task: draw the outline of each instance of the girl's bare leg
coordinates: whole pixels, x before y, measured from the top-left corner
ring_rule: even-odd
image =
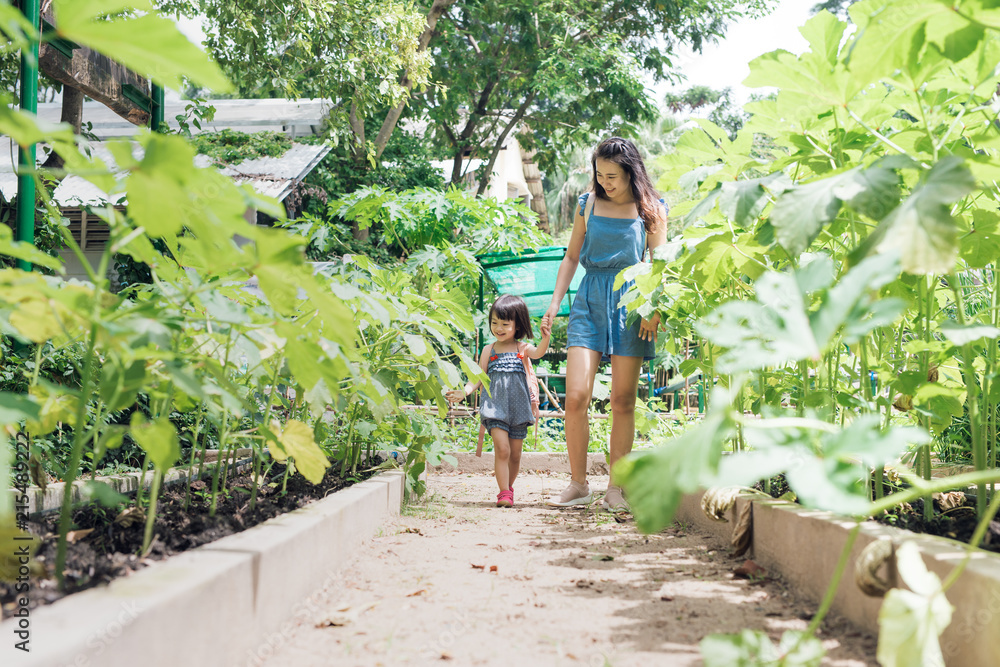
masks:
[[[612,380],[610,402],[613,418],[610,440],[609,460],[612,468],[617,461],[631,452],[635,435],[635,410],[638,382],[643,361],[642,357],[611,356],[611,370]],[[615,485],[612,477],[611,485]]]
[[[601,359],[600,352],[577,346],[568,348],[566,372],[565,425],[565,430],[572,480],[581,484],[586,481],[587,458],[587,450],[589,442],[589,409],[592,396],[595,376]]]
[[[519,472],[523,447],[523,439],[509,439],[508,480],[508,488],[512,488],[514,482]]]
[[[509,466],[511,455],[511,446],[507,431],[499,428],[492,428],[490,432],[494,445],[495,469],[495,477],[501,492],[509,489],[511,479]]]

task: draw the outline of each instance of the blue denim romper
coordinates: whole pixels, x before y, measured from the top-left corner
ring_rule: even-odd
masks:
[[[623,294],[635,283],[627,280],[617,291],[613,289],[616,276],[622,270],[643,261],[646,248],[646,233],[642,218],[629,219],[599,216],[592,209],[580,255],[580,262],[586,271],[572,304],[569,316],[567,335],[567,347],[578,346],[601,352],[603,361],[609,361],[611,355],[639,357],[649,360],[655,358],[655,343],[639,338],[639,320],[630,327],[626,327],[627,309],[618,304]],[[580,215],[585,215],[585,207],[589,192],[579,198]]]

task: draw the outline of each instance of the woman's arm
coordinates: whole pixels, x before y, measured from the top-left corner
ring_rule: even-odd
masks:
[[[551,303],[542,320],[543,334],[546,329],[550,330],[559,309],[560,305],[568,290],[579,264],[579,258],[586,232],[586,222],[582,213],[577,210],[574,220],[574,224],[567,250],[558,271]],[[588,196],[595,196],[591,192]]]
[[[651,258],[655,248],[663,245],[666,241],[667,216],[665,209],[660,209],[660,218],[653,232],[647,234],[647,246]],[[643,318],[641,321],[639,335],[640,339],[653,341],[655,344],[657,337],[657,331],[659,330],[661,317],[659,312],[655,312],[649,320]]]

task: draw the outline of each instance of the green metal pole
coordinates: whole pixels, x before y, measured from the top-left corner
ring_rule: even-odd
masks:
[[[34,243],[35,204],[35,184],[33,172],[36,166],[36,146],[32,144],[19,150],[17,213],[17,239],[23,242]],[[39,42],[35,40],[31,42],[30,52],[21,51],[20,104],[21,110],[37,114]],[[21,6],[24,14],[34,27],[37,35],[39,28],[39,0],[22,0]],[[23,260],[18,260],[19,268],[29,272],[32,268],[31,263]]]
[[[159,132],[164,121],[164,90],[162,86],[156,84],[152,84],[151,91],[151,107],[150,128],[154,131]]]
[[[479,279],[479,310],[482,312],[485,306],[484,301],[484,272],[481,272]]]

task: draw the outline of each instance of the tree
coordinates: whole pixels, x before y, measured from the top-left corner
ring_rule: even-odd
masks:
[[[377,109],[394,106],[406,98],[412,87],[425,85],[431,57],[419,47],[427,17],[405,0],[300,0],[289,3],[276,3],[271,0],[157,0],[162,11],[203,18],[207,35],[205,46],[235,84],[239,95],[255,98],[282,97],[321,97],[333,100],[329,129],[337,135],[352,137],[358,161],[370,158],[362,119]]]
[[[824,10],[828,11],[842,19],[849,19],[848,12],[849,7],[857,0],[822,0],[814,5],[811,9],[811,14],[816,14]]]
[[[667,93],[664,100],[668,109],[676,114],[683,111],[707,113],[705,117],[725,130],[730,138],[734,138],[748,118],[733,101],[731,88],[716,90],[709,87],[698,85],[680,93]]]
[[[722,35],[728,22],[746,14],[763,13],[772,3],[768,0],[675,1],[651,0],[510,0],[501,4],[484,0],[460,0],[441,17],[429,47],[435,58],[428,92],[410,99],[414,114],[426,114],[431,120],[439,146],[453,158],[452,180],[459,180],[471,157],[485,160],[483,172],[487,173],[510,134],[523,121],[532,132],[517,138],[539,151],[536,158],[542,168],[551,167],[564,149],[592,140],[594,133],[618,132],[655,118],[658,110],[647,95],[642,74],[661,80],[673,77],[671,56],[681,42],[696,49]],[[548,140],[557,132],[568,142],[558,146]],[[480,191],[487,186],[482,177]]]

